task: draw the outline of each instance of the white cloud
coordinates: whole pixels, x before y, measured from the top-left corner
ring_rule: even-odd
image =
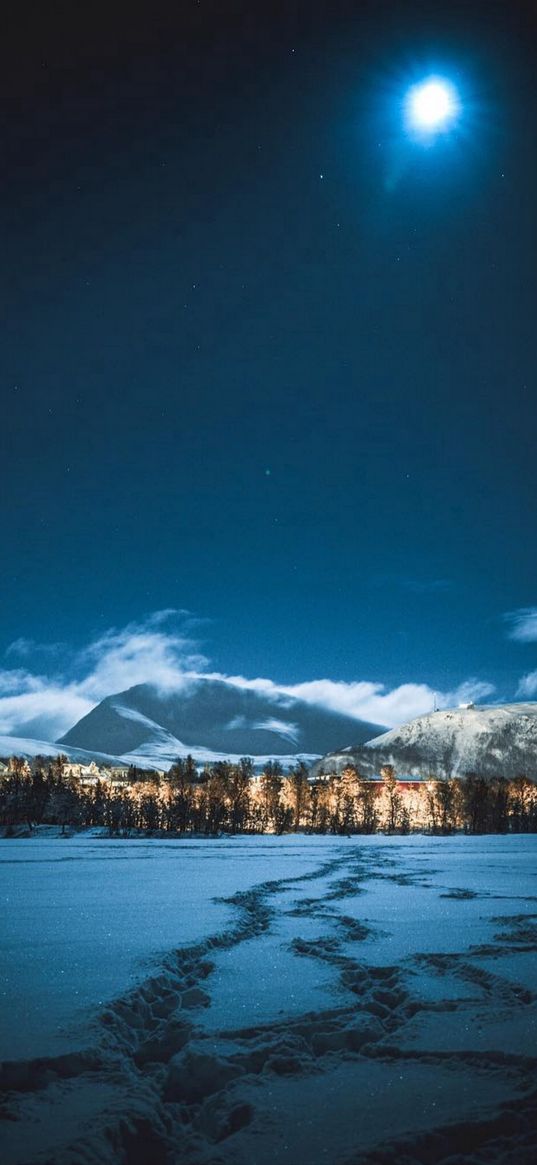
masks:
[[[197,651],[197,645],[185,633],[181,626],[177,629],[169,625],[187,614],[169,610],[155,613],[142,624],[131,623],[121,630],[110,630],[91,644],[79,658],[80,664],[90,669],[80,688],[86,696],[97,701],[110,694],[144,682],[150,682],[160,689],[175,689],[179,684],[188,682],[188,674],[207,665],[207,659]]]
[[[38,654],[48,656],[58,655],[63,651],[65,651],[66,645],[62,643],[39,643],[30,638],[20,637],[9,645],[5,652],[6,657],[14,656],[23,659]]]
[[[95,702],[87,699],[81,694],[76,685],[63,685],[49,681],[44,677],[28,676],[27,690],[10,695],[0,697],[0,735],[17,735],[52,741],[63,734],[71,726],[90,711]]]
[[[503,617],[510,626],[509,638],[521,642],[533,642],[537,641],[537,607],[522,608],[508,613]]]
[[[206,665],[206,660],[187,633],[187,612],[163,611],[155,613],[142,623],[132,623],[121,629],[111,629],[90,643],[84,650],[73,655],[62,674],[33,674],[20,668],[0,670],[0,734],[24,735],[53,740],[64,734],[68,729],[105,697],[140,683],[149,682],[161,689],[175,688],[190,681],[190,673]],[[6,654],[20,654],[20,645],[24,643],[24,653],[30,654],[31,641],[19,640],[7,650]]]
[[[0,672],[0,697],[4,694],[11,695],[21,694],[34,689],[39,686],[39,678],[32,675],[23,669],[12,669]]]
[[[526,698],[532,698],[537,692],[537,670],[524,675],[520,680],[516,695]]]
[[[240,688],[262,692],[285,704],[287,698],[299,698],[312,705],[317,706],[361,720],[365,720],[381,726],[392,727],[433,710],[435,700],[438,708],[456,707],[459,703],[477,701],[493,694],[494,686],[489,683],[473,679],[467,680],[452,691],[436,692],[426,684],[407,683],[390,690],[383,684],[369,681],[344,682],[325,679],[309,681],[293,685],[279,685],[266,678],[247,679],[241,676],[226,676],[221,673],[212,673],[212,677],[228,681]]]
[[[206,659],[191,636],[193,622],[186,611],[161,611],[138,623],[131,623],[122,629],[111,629],[95,639],[83,650],[72,655],[61,671],[36,674],[21,668],[0,670],[0,734],[56,740],[103,698],[138,684],[149,683],[163,690],[180,690],[204,677],[223,680],[239,688],[265,693],[277,707],[288,707],[294,697],[310,704],[383,726],[392,727],[432,710],[436,698],[437,707],[444,708],[489,697],[495,690],[491,684],[470,678],[453,691],[435,692],[426,684],[406,683],[390,689],[381,683],[364,680],[349,683],[327,679],[312,680],[292,685],[282,685],[264,677],[250,678],[208,672]],[[31,655],[29,641],[18,641],[7,654]]]

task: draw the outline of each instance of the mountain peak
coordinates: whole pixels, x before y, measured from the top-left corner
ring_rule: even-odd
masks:
[[[402,726],[387,731],[363,743],[359,742],[325,756],[314,768],[319,772],[339,771],[351,762],[366,776],[376,775],[383,764],[392,764],[400,775],[451,777],[475,771],[486,777],[498,776],[513,777],[523,774],[537,780],[537,703],[512,703],[500,705],[465,705],[420,716]]]
[[[160,689],[149,684],[140,684],[106,698],[64,735],[58,743],[112,754],[134,762],[141,758],[160,767],[187,753],[202,761],[229,756],[275,757],[290,762],[298,756],[313,759],[351,739],[364,741],[379,730],[377,726],[319,706],[277,690],[265,691],[242,687],[224,678],[201,677],[188,679],[177,689]]]

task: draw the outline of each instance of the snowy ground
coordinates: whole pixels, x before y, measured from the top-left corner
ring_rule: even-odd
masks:
[[[0,1132],[4,1165],[249,1165],[345,1163],[349,1165],[490,1165],[529,1165],[537,1160],[537,837],[376,838],[242,838],[213,841],[8,840],[0,842],[1,900],[0,1081],[5,1091]]]

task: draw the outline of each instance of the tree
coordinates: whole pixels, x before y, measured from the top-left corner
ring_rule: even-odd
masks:
[[[438,782],[436,788],[436,797],[438,805],[438,813],[439,829],[441,833],[445,835],[451,833],[456,826],[457,818],[457,783],[452,779]]]
[[[180,759],[170,768],[167,778],[168,793],[163,793],[167,827],[183,833],[192,828],[192,816],[195,802],[194,785],[194,780],[197,780],[197,770],[191,757]]]
[[[102,781],[98,780],[91,793],[88,806],[89,824],[96,826],[101,826],[105,823],[106,815],[106,807],[108,796],[108,789]]]
[[[160,806],[158,797],[151,785],[146,783],[142,788],[139,807],[140,817],[140,823],[142,827],[149,832],[153,832],[159,829],[160,825]]]
[[[507,833],[509,826],[509,783],[505,778],[499,777],[492,782],[489,790],[490,812],[490,827],[493,833]]]
[[[65,767],[68,763],[68,758],[66,754],[59,753],[54,758],[52,764],[53,773],[57,780],[61,780],[63,777]]]
[[[340,775],[340,797],[339,810],[340,814],[339,831],[349,835],[357,830],[357,821],[358,773],[354,766],[347,766]]]
[[[433,833],[437,833],[439,828],[440,807],[437,792],[437,783],[432,776],[427,781],[425,787],[425,795],[428,819],[428,825]]]
[[[489,792],[486,780],[476,773],[468,773],[464,779],[462,785],[464,824],[467,831],[473,834],[486,832],[487,825]]]
[[[14,826],[26,823],[31,830],[30,797],[30,780],[26,776],[19,773],[12,773],[6,778],[2,780],[0,787],[0,818],[6,827],[8,836],[12,831]]]
[[[511,782],[509,796],[509,813],[511,826],[514,832],[534,832],[537,827],[537,786],[525,776],[519,775]]]
[[[283,785],[283,769],[279,761],[270,761],[265,765],[260,782],[260,794],[262,813],[262,823],[265,828],[271,824],[276,831],[276,823],[281,826],[280,802]]]
[[[383,788],[386,811],[386,824],[388,832],[392,833],[396,831],[400,822],[401,806],[401,798],[398,788],[397,780],[394,767],[391,765],[386,765],[381,768],[381,775],[383,782]]]
[[[70,783],[58,781],[55,785],[50,798],[50,812],[55,822],[61,826],[61,832],[64,837],[67,826],[79,824],[81,815],[80,799],[76,788]]]
[[[232,834],[244,828],[248,821],[250,784],[253,776],[253,761],[249,758],[242,757],[238,764],[230,766],[227,784],[227,798],[229,810],[229,820]]]
[[[50,798],[50,784],[42,769],[38,768],[29,779],[28,798],[28,809],[31,822],[37,825],[41,824]]]
[[[358,801],[358,827],[360,831],[367,834],[376,832],[378,825],[377,799],[378,795],[377,782],[369,780],[360,780],[359,784],[357,797]]]
[[[28,772],[28,763],[25,757],[12,755],[9,760],[8,765],[10,774],[20,777],[24,775]]]
[[[308,770],[304,762],[298,762],[291,770],[289,775],[284,784],[285,797],[292,814],[292,829],[297,832],[305,818],[311,802],[310,787],[308,777]]]

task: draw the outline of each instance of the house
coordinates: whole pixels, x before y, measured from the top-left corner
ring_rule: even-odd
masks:
[[[98,781],[102,779],[103,775],[93,760],[88,764],[84,764],[73,762],[68,762],[64,764],[62,772],[64,777],[78,781],[82,786],[91,786],[97,784]]]

